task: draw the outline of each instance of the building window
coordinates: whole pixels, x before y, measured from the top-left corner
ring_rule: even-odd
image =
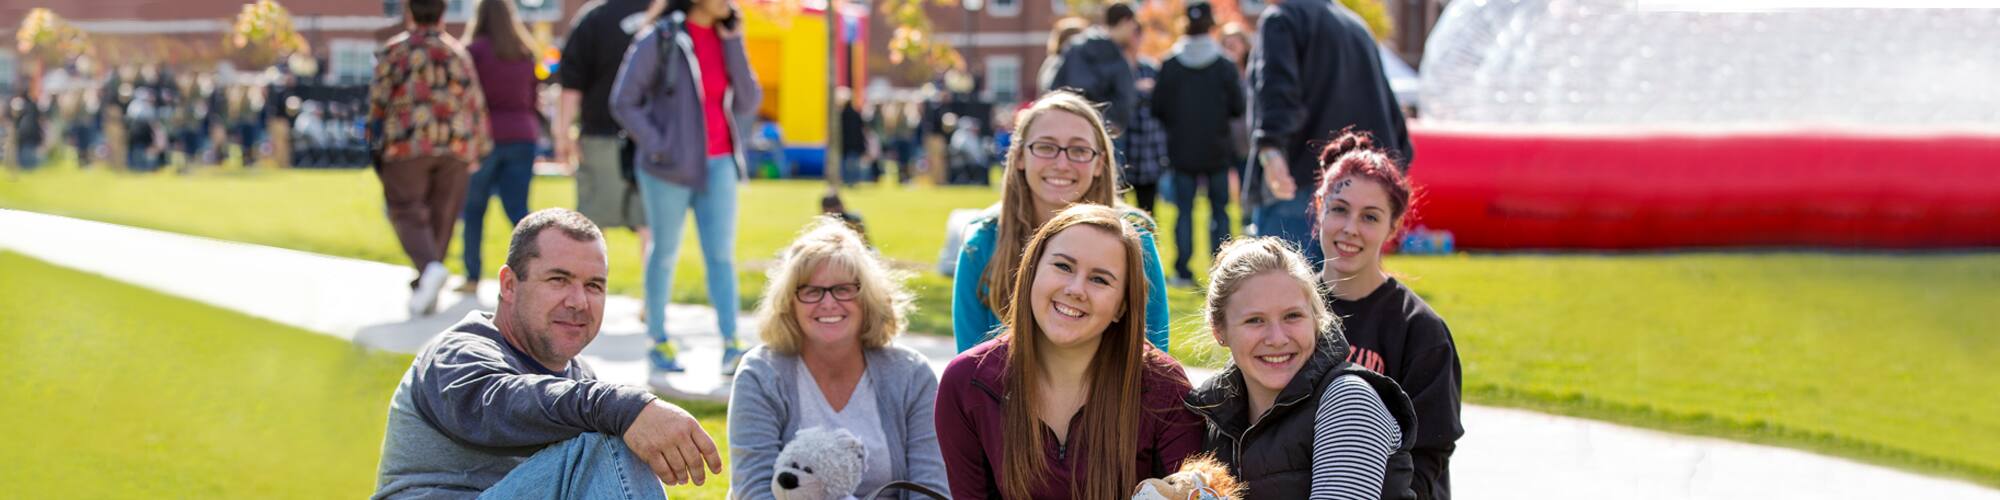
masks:
[[[16,63],[16,56],[14,52],[10,50],[0,50],[0,89],[10,93],[15,92],[14,88],[19,78]]]
[[[1051,10],[1054,16],[1059,18],[1069,15],[1069,6],[1067,0],[1051,0]]]
[[[1240,12],[1244,15],[1247,21],[1254,23],[1257,18],[1267,6],[1267,2],[1263,0],[1239,0],[1239,6]]]
[[[543,22],[553,22],[561,20],[561,0],[514,0],[517,13],[522,23]],[[456,23],[463,23],[470,20],[476,0],[447,0],[447,8],[444,18],[445,22]]]
[[[1020,0],[989,0],[988,10],[990,15],[997,17],[1014,17],[1018,15],[1020,11]]]
[[[1019,55],[994,55],[986,57],[985,66],[987,71],[986,90],[986,98],[989,102],[998,103],[1016,103],[1020,97],[1020,90],[1021,61]]]
[[[367,84],[373,75],[375,65],[374,54],[376,47],[373,41],[357,39],[337,39],[332,41],[329,47],[330,68],[329,76],[336,85],[358,85]]]

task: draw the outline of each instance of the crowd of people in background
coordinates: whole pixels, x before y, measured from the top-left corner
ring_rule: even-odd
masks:
[[[11,163],[29,171],[58,158],[86,169],[108,164],[136,172],[150,172],[170,167],[182,170],[228,162],[249,165],[269,159],[300,167],[364,167],[369,164],[364,128],[366,108],[362,87],[330,85],[317,78],[303,78],[282,67],[251,74],[222,68],[214,71],[182,71],[160,64],[130,65],[111,70],[92,70],[87,61],[78,61],[47,76],[38,92],[19,84],[4,109]],[[272,158],[278,152],[279,132],[289,152],[288,158]]]

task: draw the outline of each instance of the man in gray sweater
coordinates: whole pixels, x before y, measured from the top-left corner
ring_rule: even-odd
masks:
[[[708,470],[719,474],[722,461],[713,442],[690,414],[640,388],[599,381],[576,355],[595,338],[602,322],[608,261],[602,234],[596,225],[578,212],[557,208],[532,213],[516,226],[500,276],[501,300],[494,313],[475,312],[430,342],[418,355],[392,396],[375,498],[473,498],[483,494],[505,498],[665,498],[661,484],[703,483]]]

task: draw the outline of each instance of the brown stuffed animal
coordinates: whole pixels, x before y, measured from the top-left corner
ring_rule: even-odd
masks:
[[[1164,478],[1143,480],[1136,488],[1132,496],[1132,500],[1240,500],[1242,487],[1234,476],[1230,474],[1228,467],[1209,454],[1205,453],[1188,457],[1182,464],[1179,471]]]

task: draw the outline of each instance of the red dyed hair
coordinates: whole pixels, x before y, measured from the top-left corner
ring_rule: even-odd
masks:
[[[1339,178],[1352,176],[1378,183],[1388,194],[1392,220],[1392,235],[1402,228],[1413,201],[1414,189],[1410,181],[1385,150],[1376,147],[1369,133],[1348,127],[1342,130],[1338,137],[1322,149],[1319,158],[1322,175],[1314,195],[1312,207],[1316,225],[1318,215],[1324,212],[1331,187]]]

